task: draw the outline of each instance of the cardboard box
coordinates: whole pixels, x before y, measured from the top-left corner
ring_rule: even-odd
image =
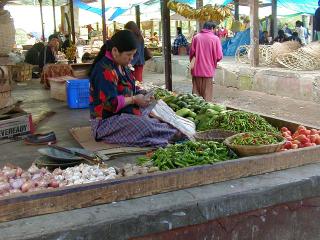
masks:
[[[6,139],[24,135],[35,132],[34,131],[34,130],[32,122],[32,118],[31,114],[30,114],[23,111],[19,112],[12,112],[5,115],[2,115],[0,119],[0,139]]]

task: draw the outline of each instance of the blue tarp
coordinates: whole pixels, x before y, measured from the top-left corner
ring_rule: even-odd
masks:
[[[84,3],[79,0],[75,0],[74,3],[78,8],[90,11],[91,12],[101,15],[102,15],[102,10],[103,9],[99,8],[92,7]],[[110,8],[105,8],[106,13]]]
[[[80,1],[82,0],[75,0],[74,3],[78,8],[82,9],[95,13],[99,15],[102,15],[102,10],[101,8],[93,7],[89,5],[82,2]],[[111,16],[107,19],[110,21],[112,21],[117,17],[121,15],[129,9],[130,8],[112,7],[107,7],[106,9],[105,7],[105,12],[112,11],[111,14]]]
[[[249,45],[250,43],[250,29],[247,29],[247,30],[240,32],[239,32],[232,38],[225,41],[222,45],[223,52],[224,56],[234,56],[239,46],[244,45]]]
[[[305,14],[309,14],[313,15],[315,12],[318,6],[320,6],[320,0],[317,5],[317,1],[313,0],[277,0],[277,6],[281,8],[287,9],[293,11],[294,11],[297,13]],[[234,1],[232,0],[225,0],[223,4],[224,5],[226,5]],[[268,0],[264,2],[271,2],[271,0]]]

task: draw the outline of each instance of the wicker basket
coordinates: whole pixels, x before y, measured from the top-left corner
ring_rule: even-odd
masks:
[[[247,133],[241,133],[232,136],[225,139],[224,143],[238,155],[242,157],[249,156],[272,153],[279,151],[286,141],[286,139],[279,135],[274,135],[277,136],[280,142],[276,144],[264,145],[238,145],[232,144],[233,139],[240,135],[243,135]]]
[[[15,29],[13,20],[11,17],[10,13],[6,10],[0,10],[0,56],[4,56],[8,55],[11,51],[14,45],[15,41]]]
[[[202,141],[200,140],[219,141],[223,141],[227,138],[236,134],[236,133],[232,131],[228,131],[219,129],[213,129],[211,130],[198,132],[194,135],[194,139]]]
[[[27,81],[32,79],[32,71],[34,67],[33,65],[26,63],[19,63],[13,66],[12,67],[12,80],[16,81],[17,82],[22,82]]]
[[[278,63],[285,67],[286,67],[293,70],[302,70],[307,71],[305,70],[311,71],[320,69],[320,42],[318,41],[319,42],[314,42],[303,47],[295,51],[290,52],[290,53],[279,55],[277,58]]]
[[[6,108],[7,107],[12,104],[11,89],[10,81],[9,77],[8,68],[5,66],[0,66],[0,109]]]

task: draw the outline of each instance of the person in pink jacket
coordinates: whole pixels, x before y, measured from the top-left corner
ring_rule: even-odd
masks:
[[[223,56],[221,43],[219,38],[213,32],[216,26],[213,22],[205,22],[205,23],[201,32],[194,36],[191,45],[190,53],[191,69],[192,80],[193,86],[192,93],[196,94],[203,97],[207,101],[213,101],[213,78],[215,74],[215,70],[217,66],[217,62],[221,60]]]

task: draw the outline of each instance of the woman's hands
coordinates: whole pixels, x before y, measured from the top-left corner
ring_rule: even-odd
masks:
[[[133,96],[133,103],[136,104],[141,107],[147,107],[150,103],[152,99],[151,98],[151,97],[146,96],[142,94],[138,94],[138,95]]]

